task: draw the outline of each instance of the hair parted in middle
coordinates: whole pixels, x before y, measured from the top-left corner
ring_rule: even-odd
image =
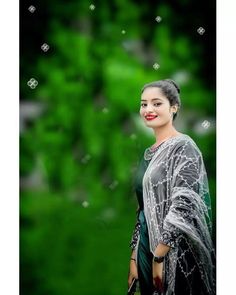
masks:
[[[164,79],[162,80],[154,81],[146,84],[142,87],[141,92],[142,94],[146,88],[155,87],[160,88],[162,92],[166,97],[169,101],[171,106],[175,105],[179,105],[178,106],[179,109],[181,105],[180,96],[180,89],[176,82],[170,79]],[[176,118],[177,114],[176,112],[173,117],[173,121]]]

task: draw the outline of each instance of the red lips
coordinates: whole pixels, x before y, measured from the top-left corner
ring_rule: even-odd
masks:
[[[148,115],[144,117],[147,118],[145,119],[149,121],[154,119],[158,116],[157,115],[153,116],[154,115]]]

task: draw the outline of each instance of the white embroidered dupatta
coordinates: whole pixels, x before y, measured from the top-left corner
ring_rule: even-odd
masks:
[[[163,243],[169,245],[171,249],[168,254],[168,266],[165,270],[165,276],[168,281],[168,288],[166,294],[174,294],[175,278],[175,272],[177,263],[183,264],[183,258],[186,251],[191,251],[196,261],[196,266],[199,270],[204,281],[209,294],[214,294],[214,280],[212,258],[213,247],[211,237],[210,201],[207,176],[201,152],[193,140],[188,135],[182,134],[167,140],[155,151],[151,152],[150,148],[146,149],[144,155],[146,160],[151,159],[143,178],[143,191],[144,211],[147,223],[149,236],[150,250],[153,254],[158,244]],[[183,238],[189,247],[181,252],[181,247],[178,246]],[[182,265],[183,272],[188,276],[189,269],[186,265]]]

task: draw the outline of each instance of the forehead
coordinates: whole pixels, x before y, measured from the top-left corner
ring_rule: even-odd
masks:
[[[164,100],[168,100],[164,94],[163,94],[161,89],[157,87],[150,87],[146,88],[143,92],[141,96],[141,100],[149,100],[147,101],[154,99],[158,99],[163,101]]]

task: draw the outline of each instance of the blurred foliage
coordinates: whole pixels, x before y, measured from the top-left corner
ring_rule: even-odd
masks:
[[[130,251],[129,244],[135,220],[135,210],[137,206],[133,183],[136,168],[145,148],[155,141],[154,134],[145,128],[139,117],[140,88],[147,82],[165,78],[174,78],[181,87],[182,106],[175,124],[180,131],[189,134],[197,143],[203,154],[208,175],[213,207],[214,226],[216,189],[215,178],[215,44],[215,2],[171,1],[171,5],[163,1],[102,0],[94,2],[73,0],[69,2],[52,0],[35,4],[36,12],[30,13],[26,4],[21,3],[21,68],[21,124],[22,130],[20,138],[21,210],[21,289],[22,295],[99,294],[116,295],[126,292]],[[31,90],[26,81],[33,77],[39,82],[37,88]],[[202,36],[196,32],[200,25],[207,30]],[[201,125],[205,119],[212,123],[207,130]],[[46,53],[40,48],[43,43],[49,44],[50,48]],[[161,67],[157,70],[152,67],[155,62]],[[156,16],[161,16],[161,22],[155,22]],[[91,4],[95,4],[95,10],[90,9]]]

